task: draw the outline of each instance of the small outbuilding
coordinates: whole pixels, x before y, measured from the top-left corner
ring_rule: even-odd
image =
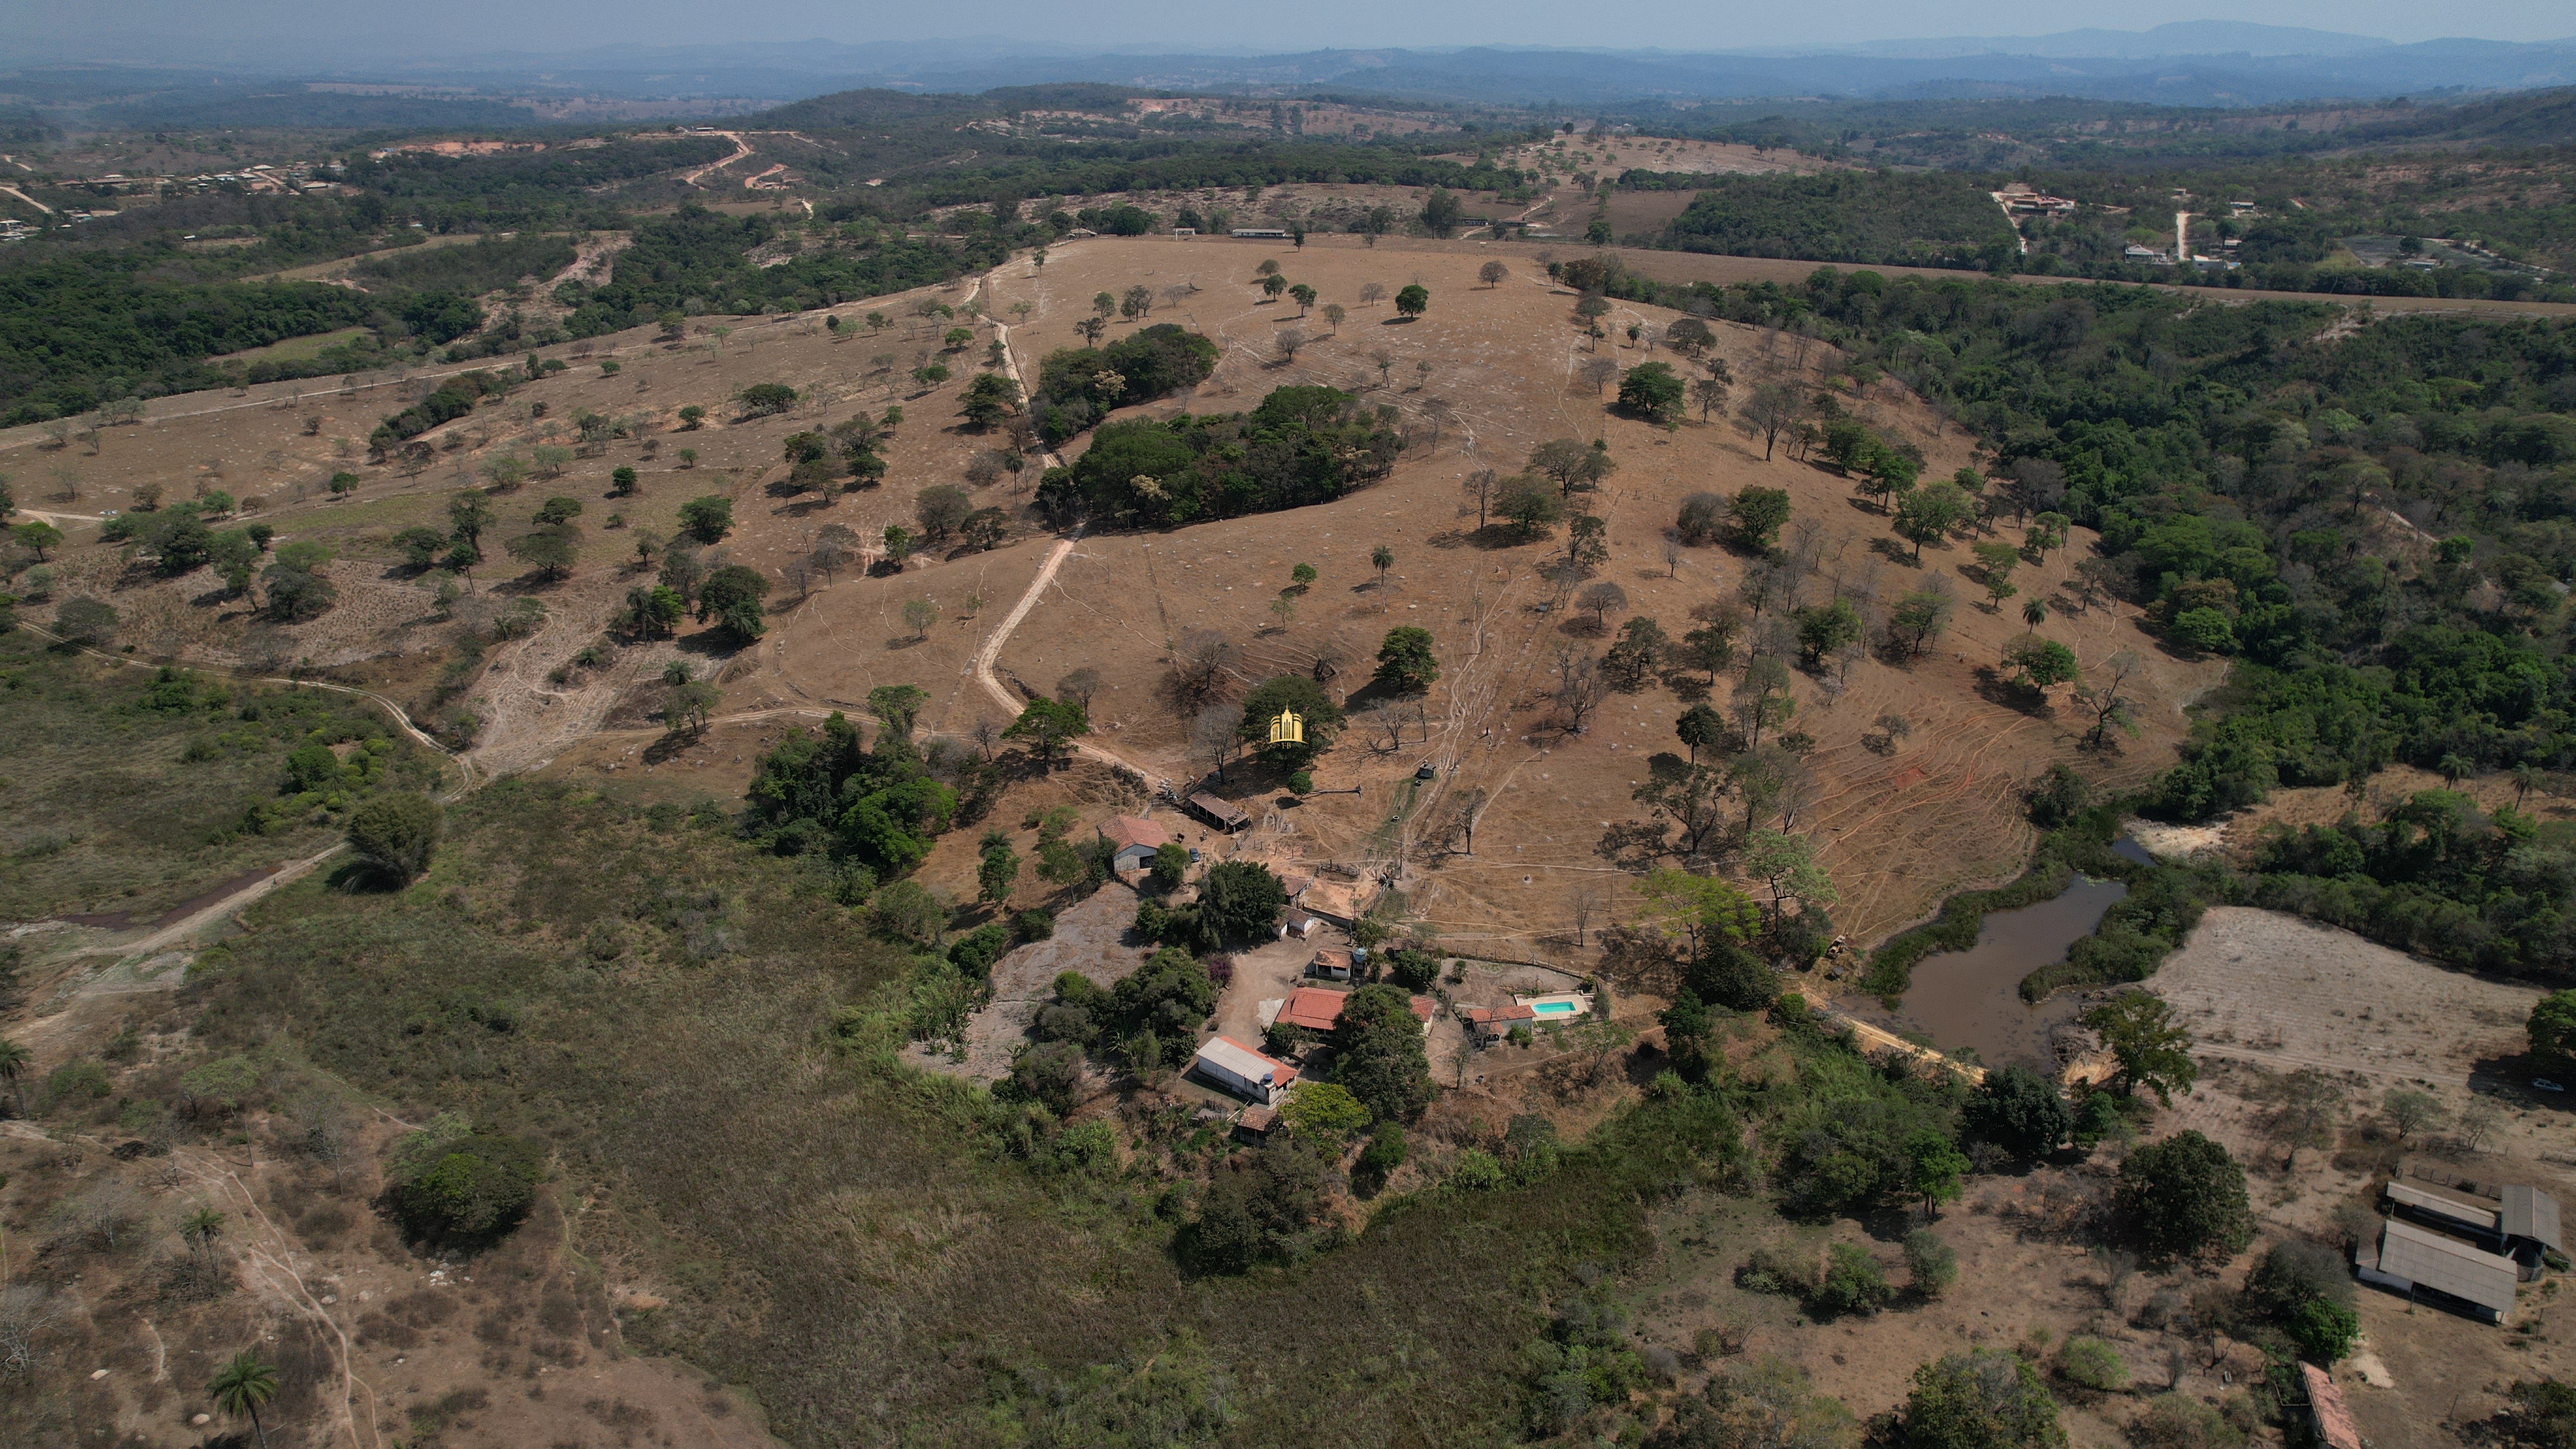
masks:
[[[1278,930],[1281,939],[1294,938],[1300,940],[1310,939],[1323,924],[1320,919],[1305,911],[1292,905],[1286,911]]]
[[[1221,1035],[1201,1045],[1192,1063],[1192,1072],[1215,1087],[1244,1098],[1260,1108],[1274,1107],[1298,1077],[1297,1069]]]
[[[2506,1242],[2506,1252],[2520,1264],[2525,1282],[2538,1277],[2547,1253],[2563,1253],[2559,1206],[2552,1194],[2527,1185],[2510,1185],[2503,1187],[2500,1226]]]
[[[1116,815],[1103,822],[1098,831],[1100,838],[1112,848],[1111,869],[1116,872],[1150,868],[1159,849],[1173,839],[1167,830],[1154,822],[1140,817]]]
[[[1308,965],[1307,974],[1335,981],[1351,980],[1355,970],[1354,953],[1350,950],[1330,947],[1317,950]]]
[[[1230,833],[1251,827],[1252,817],[1240,807],[1210,793],[1200,792],[1188,796],[1186,803],[1191,810],[1221,830]]]
[[[2328,1449],[2364,1449],[2364,1441],[2338,1387],[2327,1373],[2313,1364],[2302,1362],[2300,1367],[2309,1402],[2309,1416],[2317,1438]]]
[[[1530,1006],[1515,1004],[1499,1007],[1474,1007],[1466,1009],[1465,1016],[1467,1027],[1479,1040],[1490,1041],[1506,1036],[1514,1029],[1532,1027],[1537,1015]]]

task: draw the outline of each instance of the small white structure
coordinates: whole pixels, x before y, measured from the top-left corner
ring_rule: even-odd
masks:
[[[1273,1107],[1283,1098],[1298,1076],[1297,1069],[1220,1035],[1200,1046],[1191,1069],[1207,1082],[1262,1107]]]
[[[1158,850],[1173,839],[1164,828],[1148,819],[1116,814],[1098,828],[1099,836],[1113,848],[1112,870],[1116,872],[1150,868]]]
[[[1245,239],[1284,240],[1289,239],[1289,233],[1283,228],[1251,228],[1239,227],[1230,229],[1229,235],[1236,239]]]

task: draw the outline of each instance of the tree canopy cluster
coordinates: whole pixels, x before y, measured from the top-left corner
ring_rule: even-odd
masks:
[[[1252,413],[1127,420],[1099,428],[1088,450],[1072,465],[1047,470],[1038,492],[1038,505],[1060,520],[1083,516],[1125,527],[1160,527],[1327,502],[1388,473],[1402,443],[1391,408],[1368,409],[1355,397],[1328,386],[1292,386],[1275,389]]]

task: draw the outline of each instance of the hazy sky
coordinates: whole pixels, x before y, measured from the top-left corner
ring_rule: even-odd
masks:
[[[569,49],[625,42],[657,45],[821,39],[853,43],[976,36],[1091,48],[1137,43],[1291,51],[1339,47],[1486,43],[1705,49],[1937,36],[2040,34],[2087,26],[2141,31],[2163,21],[2207,18],[2305,26],[2410,41],[2457,35],[2502,40],[2562,39],[2576,34],[2576,11],[2563,0],[2456,0],[2433,6],[2413,0],[2202,0],[2170,9],[2019,3],[1931,6],[1899,0],[1836,0],[1796,5],[1709,4],[1704,0],[1615,0],[1609,5],[1569,6],[1561,0],[1312,0],[1292,6],[1256,0],[990,0],[969,6],[886,3],[882,0],[778,0],[751,6],[714,6],[697,0],[217,0],[0,0],[0,64],[18,57],[261,58],[290,69],[301,55],[334,59]]]

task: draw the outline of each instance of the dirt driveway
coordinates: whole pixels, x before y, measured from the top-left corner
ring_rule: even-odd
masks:
[[[1128,888],[1112,882],[1057,916],[1052,938],[1017,947],[995,963],[992,973],[993,999],[969,1019],[964,1061],[915,1046],[904,1055],[923,1068],[991,1083],[1009,1074],[1012,1053],[1027,1040],[1027,1032],[1039,1009],[1052,998],[1052,982],[1061,972],[1076,971],[1105,987],[1133,971],[1151,954],[1151,947],[1124,944],[1135,915],[1135,896]]]

